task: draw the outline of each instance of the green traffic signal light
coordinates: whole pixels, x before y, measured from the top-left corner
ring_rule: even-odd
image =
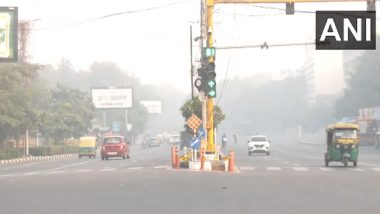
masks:
[[[215,79],[209,79],[207,82],[207,96],[210,98],[215,98],[216,96],[216,83]]]
[[[205,47],[204,49],[203,47],[203,52],[202,54],[204,58],[215,57],[215,47]]]

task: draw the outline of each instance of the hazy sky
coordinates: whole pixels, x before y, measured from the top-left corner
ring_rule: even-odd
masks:
[[[39,20],[34,22],[30,47],[31,61],[35,62],[55,65],[63,58],[70,60],[76,69],[87,70],[89,65],[95,61],[113,61],[126,70],[140,77],[143,83],[169,83],[186,92],[190,92],[189,79],[190,66],[189,49],[189,24],[193,25],[194,38],[199,35],[199,0],[147,0],[143,1],[121,0],[98,1],[92,0],[67,0],[63,1],[35,0],[2,0],[2,6],[19,6],[19,20]],[[314,40],[315,26],[315,13],[298,13],[292,16],[286,16],[284,11],[273,9],[256,7],[263,6],[285,8],[284,4],[269,5],[217,5],[215,9],[215,46],[224,46],[269,43],[267,44],[310,42]],[[276,75],[283,70],[300,68],[305,62],[305,55],[306,47],[271,48],[266,50],[257,49],[219,50],[216,58],[217,78],[221,80],[228,76],[246,76],[256,73],[266,73],[270,75]],[[366,3],[317,4],[296,4],[295,9],[310,11],[327,9],[344,10],[366,10]],[[176,2],[181,3],[159,9],[116,16],[91,22],[91,19],[118,12],[123,12],[170,4]],[[198,43],[194,41],[194,59],[199,58]]]

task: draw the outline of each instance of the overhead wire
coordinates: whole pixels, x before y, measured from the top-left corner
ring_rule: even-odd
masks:
[[[232,54],[230,54],[228,58],[226,71],[225,74],[221,91],[221,95],[219,96],[217,102],[217,104],[218,106],[223,96],[225,90],[228,83],[229,77],[229,73],[230,73],[232,69],[231,68],[231,62]],[[234,28],[236,23],[236,15],[233,16],[232,28]],[[231,34],[231,42],[233,42],[234,38],[234,34]],[[235,4],[234,12],[236,12],[236,6]]]
[[[82,21],[77,22],[77,23],[65,25],[55,26],[44,27],[36,28],[30,28],[33,30],[47,30],[63,28],[69,28],[92,23],[101,20],[123,15],[129,14],[133,14],[138,13],[151,11],[165,8],[175,6],[179,4],[181,4],[185,2],[192,1],[190,0],[183,0],[179,1],[173,2],[167,4],[163,4],[161,5],[144,8],[126,11],[120,12],[111,13],[97,17]],[[41,20],[43,19],[38,19]]]

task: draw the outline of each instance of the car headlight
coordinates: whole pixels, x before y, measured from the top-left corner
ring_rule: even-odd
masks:
[[[336,144],[336,148],[339,149],[340,147],[340,145],[338,144]]]
[[[356,148],[356,145],[354,144],[352,145],[351,146],[352,149]]]

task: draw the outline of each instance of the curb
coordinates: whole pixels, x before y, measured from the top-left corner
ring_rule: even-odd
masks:
[[[297,140],[294,142],[301,144],[311,145],[316,146],[323,146],[326,144],[320,143],[309,141],[301,141]]]
[[[22,158],[7,160],[2,160],[0,161],[0,165],[12,164],[17,163],[29,162],[34,161],[51,160],[61,159],[72,158],[77,158],[78,156],[78,154],[66,154],[64,155],[44,156],[35,156],[26,158]]]

